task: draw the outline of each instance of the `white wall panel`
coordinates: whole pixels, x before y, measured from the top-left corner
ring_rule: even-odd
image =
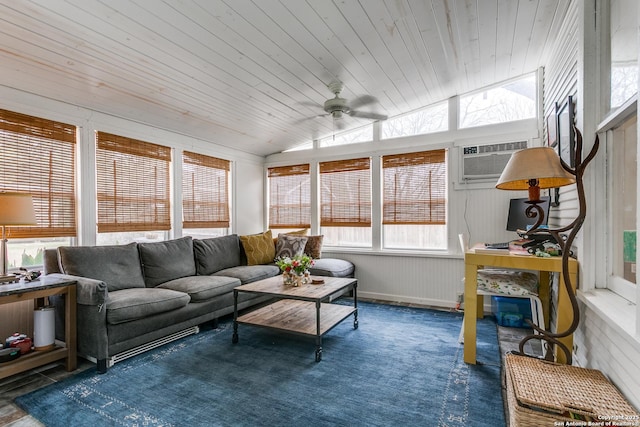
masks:
[[[575,364],[602,371],[630,402],[635,408],[640,408],[640,372],[637,368],[637,364],[640,359],[640,344],[636,341],[629,339],[597,312],[580,303],[581,315],[581,323],[574,336],[574,348]]]
[[[461,258],[441,257],[372,255],[348,253],[342,252],[338,253],[325,250],[322,257],[337,257],[350,260],[356,265],[356,277],[358,281],[358,293],[360,297],[365,298],[450,308],[454,307],[457,293],[463,291],[463,285],[461,280],[463,276],[463,262]]]
[[[602,312],[580,303],[580,324],[574,335],[574,365],[601,370],[636,408],[640,408],[640,372],[637,367],[640,356],[640,345],[637,338],[620,329]],[[578,98],[579,90],[579,63],[581,49],[580,25],[591,25],[593,12],[582,10],[588,7],[573,1],[570,5],[557,42],[549,62],[545,68],[545,89],[544,104],[545,118],[555,107],[555,102],[563,103],[568,95],[573,96],[578,107],[576,111],[578,115],[582,114],[584,101]],[[550,222],[555,226],[565,224],[574,219],[578,213],[577,193],[573,187],[565,187],[560,190],[560,206],[551,213]],[[574,243],[580,262],[584,263],[584,228]],[[553,287],[552,302],[557,294],[557,281]],[[581,283],[579,288],[584,289],[592,284]],[[621,306],[608,307],[612,310],[620,310]],[[575,122],[580,123],[583,118],[579,116]],[[584,270],[581,274],[581,279],[585,279]],[[593,166],[588,172],[594,173]],[[590,141],[585,141],[588,148]],[[600,156],[604,155],[602,148]],[[584,264],[580,269],[585,270]]]

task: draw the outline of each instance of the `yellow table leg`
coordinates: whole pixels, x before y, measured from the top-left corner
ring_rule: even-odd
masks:
[[[477,265],[469,264],[465,264],[465,288],[464,301],[465,305],[464,326],[464,363],[476,364],[476,331],[478,312],[477,278]]]
[[[545,271],[539,271],[539,286],[538,295],[542,303],[545,329],[549,330],[550,324],[550,276],[549,272]]]

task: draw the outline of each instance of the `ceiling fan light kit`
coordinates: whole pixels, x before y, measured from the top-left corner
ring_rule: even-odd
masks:
[[[346,99],[340,97],[343,87],[342,82],[336,81],[337,82],[332,82],[327,85],[328,88],[336,97],[326,100],[323,106],[324,111],[329,114],[335,119],[341,119],[344,114],[354,117],[375,120],[386,120],[388,116],[369,112],[356,110],[351,108],[350,105],[359,107],[362,106],[377,103],[378,101],[373,95],[364,95],[355,99],[350,102]]]

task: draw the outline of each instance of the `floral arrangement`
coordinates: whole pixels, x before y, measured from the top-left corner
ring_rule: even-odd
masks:
[[[277,266],[284,272],[291,274],[302,275],[314,264],[314,260],[309,256],[304,254],[299,256],[289,257],[280,257],[275,260]]]

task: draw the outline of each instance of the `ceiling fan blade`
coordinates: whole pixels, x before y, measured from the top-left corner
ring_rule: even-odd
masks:
[[[377,98],[371,95],[364,95],[350,101],[349,105],[351,109],[356,109],[362,106],[376,103],[378,102]]]
[[[360,118],[375,120],[386,120],[389,116],[370,112],[359,111],[355,111],[351,110],[348,114],[353,117]]]

